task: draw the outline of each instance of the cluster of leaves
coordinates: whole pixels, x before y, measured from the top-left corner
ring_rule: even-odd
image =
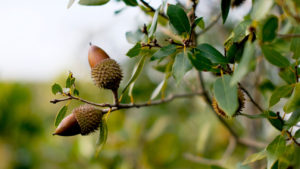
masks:
[[[75,85],[75,79],[72,72],[69,72],[69,74],[66,80],[65,88],[62,88],[61,85],[60,85],[56,83],[52,85],[52,93],[55,95],[59,95],[66,96],[72,94],[79,96],[79,92]],[[60,109],[56,117],[55,124],[56,128],[57,127],[65,116],[67,112],[68,108],[68,106],[70,103],[70,101]]]
[[[197,40],[192,36],[197,36],[195,29],[197,26],[201,29],[206,29],[203,17],[191,17],[188,13],[193,12],[194,8],[187,9],[179,4],[176,5],[168,4],[164,1],[156,10],[144,3],[140,8],[147,13],[153,12],[149,15],[153,16],[152,22],[142,28],[142,31],[130,32],[126,34],[128,41],[135,44],[126,54],[131,58],[140,58],[133,70],[130,80],[122,91],[122,95],[127,91],[133,102],[132,91],[135,83],[143,69],[145,63],[150,62],[156,64],[155,69],[165,74],[164,78],[154,90],[151,96],[150,100],[154,99],[160,94],[163,99],[171,75],[175,80],[178,85],[186,73],[194,68],[198,71],[210,72],[219,77],[214,81],[213,93],[219,107],[230,117],[234,116],[239,106],[238,96],[239,84],[247,74],[255,69],[256,61],[261,59],[261,54],[265,60],[273,66],[277,67],[279,71],[278,74],[286,84],[273,91],[269,101],[269,108],[261,113],[259,117],[267,118],[274,127],[287,135],[289,139],[296,141],[300,136],[300,129],[292,136],[290,131],[300,120],[300,85],[298,81],[300,50],[299,51],[300,42],[299,38],[286,39],[284,36],[280,37],[280,33],[300,34],[300,28],[297,13],[300,6],[296,1],[274,3],[273,0],[253,0],[252,9],[242,22],[237,25],[224,43],[224,55],[213,46],[207,43],[197,44]],[[288,166],[289,157],[293,147],[290,145],[286,145],[285,136],[279,135],[272,141],[264,151],[254,155],[244,162],[246,164],[267,157],[268,161],[268,169],[275,166]],[[281,98],[289,98],[283,108],[285,114],[292,113],[290,117],[286,120],[279,115],[281,114],[272,112],[272,107],[278,103]],[[229,0],[222,0],[220,4],[223,23],[225,23],[233,2]],[[163,40],[157,39],[157,25],[159,24],[171,30],[173,36],[167,37]],[[105,4],[110,0],[80,0],[79,3],[83,5],[101,5]],[[288,18],[279,17],[275,14],[270,14],[270,10],[275,6],[282,8]],[[127,6],[139,6],[139,3],[135,0],[122,0]],[[58,92],[66,94],[59,85],[55,84],[52,89],[56,93]],[[67,82],[66,89],[70,89],[68,92],[72,91],[70,88],[74,83],[70,77],[70,83]],[[58,116],[64,116],[66,110],[61,110]],[[289,9],[297,9],[294,11],[289,11]],[[75,1],[71,0],[70,5]],[[76,90],[74,86],[74,95]]]

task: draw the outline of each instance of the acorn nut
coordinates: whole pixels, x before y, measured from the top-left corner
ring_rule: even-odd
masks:
[[[59,125],[53,135],[67,136],[71,136],[79,134],[83,135],[87,135],[93,132],[98,129],[99,125],[101,122],[102,118],[102,114],[101,110],[98,109],[91,105],[87,104],[81,106],[74,109],[71,114],[64,118]]]
[[[117,91],[119,87],[120,82],[122,79],[122,71],[118,63],[107,55],[105,51],[98,47],[93,45],[91,45],[88,55],[88,58],[91,69],[91,75],[95,85],[101,88],[113,90],[112,91],[115,97],[115,101],[117,105],[118,103],[117,99],[118,101]]]

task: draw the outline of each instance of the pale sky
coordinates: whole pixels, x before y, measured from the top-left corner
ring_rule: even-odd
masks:
[[[0,0],[0,81],[48,81],[54,78],[61,73],[71,70],[77,76],[82,77],[89,76],[89,70],[87,58],[88,44],[90,42],[99,46],[105,50],[110,56],[120,62],[128,59],[125,55],[128,49],[133,46],[126,41],[125,33],[128,31],[133,31],[137,29],[137,24],[141,24],[147,21],[138,8],[128,7],[120,15],[114,15],[114,11],[118,10],[124,7],[124,3],[116,3],[114,0],[103,6],[90,7],[78,5],[76,1],[71,8],[67,9],[68,0],[16,0],[12,1],[4,0]],[[212,0],[203,0],[201,5],[198,10],[201,14],[207,12],[207,3]],[[242,17],[241,13],[246,10],[239,10],[239,14],[234,16]],[[152,4],[158,2],[151,0]]]

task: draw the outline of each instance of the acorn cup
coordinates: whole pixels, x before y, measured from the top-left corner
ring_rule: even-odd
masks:
[[[91,69],[91,75],[95,85],[99,87],[100,88],[109,89],[113,92],[115,100],[115,104],[118,104],[118,90],[120,82],[122,79],[122,71],[119,65],[115,60],[111,59],[105,51],[98,47],[90,44],[91,46],[88,53],[88,58]]]
[[[71,136],[79,134],[83,135],[87,135],[97,130],[98,129],[102,119],[102,111],[89,104],[86,104],[81,106],[74,109],[71,114],[64,118],[58,126],[55,132],[53,135],[67,136]]]
[[[245,105],[245,99],[244,94],[239,88],[238,90],[238,98],[239,106],[235,113],[232,117],[236,116],[237,115],[241,112]],[[214,96],[212,99],[212,106],[214,110],[218,115],[223,117],[228,118],[228,117],[224,111],[219,107],[217,102]]]

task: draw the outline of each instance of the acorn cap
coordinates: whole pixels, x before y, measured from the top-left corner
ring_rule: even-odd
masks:
[[[88,104],[86,104],[84,105],[74,109],[72,113],[75,115],[75,119],[76,118],[81,130],[80,133],[83,135],[88,135],[89,133],[93,132],[98,129],[100,123],[102,119],[102,114],[101,110],[95,108],[95,107]]]
[[[62,120],[58,127],[53,135],[67,136],[71,136],[79,134],[84,135],[88,135],[88,134],[97,130],[102,119],[102,115],[101,110],[97,109],[93,106],[86,104],[72,110],[72,113]]]
[[[91,71],[91,75],[95,85],[101,88],[108,89],[115,91],[119,88],[120,81],[122,80],[122,73],[121,69],[119,65],[115,60],[108,58],[109,59],[105,59],[100,62],[94,67],[93,67]]]
[[[91,68],[95,67],[98,63],[105,59],[109,58],[108,54],[103,50],[99,47],[94,45],[91,45],[89,50],[88,53],[88,60]]]
[[[245,100],[243,92],[239,89],[238,90],[238,98],[239,106],[234,115],[233,116],[233,117],[239,114],[242,110],[244,108]],[[217,102],[214,96],[212,99],[212,105],[214,110],[218,115],[223,117],[228,118],[227,114],[219,107]]]

